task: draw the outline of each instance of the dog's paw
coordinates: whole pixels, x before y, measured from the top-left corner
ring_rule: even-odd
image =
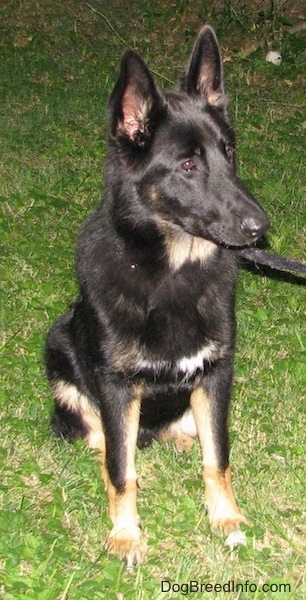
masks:
[[[225,537],[226,535],[225,545],[229,547],[231,550],[235,547],[241,545],[246,545],[246,536],[240,528],[240,524],[242,523],[247,525],[247,521],[245,517],[239,512],[234,512],[226,517],[221,517],[220,515],[218,519],[214,518],[211,522],[211,527],[213,531],[217,531],[222,532]]]
[[[231,551],[232,550],[237,546],[246,546],[246,537],[244,533],[239,529],[236,529],[231,532],[227,537],[225,541],[225,545],[229,547]]]
[[[178,436],[175,441],[176,448],[179,453],[184,453],[190,451],[194,443],[194,438],[190,437],[192,436],[182,434],[182,435]]]
[[[142,562],[143,559],[146,552],[146,544],[142,537],[141,531],[139,527],[135,525],[136,526],[126,527],[119,530],[114,527],[111,531],[106,542],[106,548],[110,553],[115,555],[120,559],[125,561],[127,569],[131,569],[135,566]]]

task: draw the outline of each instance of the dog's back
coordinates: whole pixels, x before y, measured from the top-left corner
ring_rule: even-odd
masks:
[[[221,527],[231,544],[242,542],[239,523],[244,520],[233,498],[228,460],[229,450],[227,425],[232,376],[232,364],[235,330],[234,305],[236,261],[234,252],[226,247],[247,244],[258,238],[269,225],[264,213],[236,175],[234,165],[234,133],[228,118],[220,55],[214,32],[207,26],[200,33],[185,72],[176,90],[166,95],[161,94],[145,64],[134,52],[128,51],[123,58],[120,76],[108,105],[109,145],[106,169],[106,195],[103,203],[84,226],[79,239],[77,265],[81,296],[71,310],[52,327],[49,333],[46,353],[48,373],[56,399],[54,426],[62,435],[85,438],[90,446],[99,448],[103,477],[106,483],[114,526],[108,541],[109,548],[131,564],[141,560],[143,548],[136,509],[136,476],[134,460],[136,441],[145,446],[154,438],[177,437],[184,443],[198,434],[202,448],[208,512],[212,527]]]

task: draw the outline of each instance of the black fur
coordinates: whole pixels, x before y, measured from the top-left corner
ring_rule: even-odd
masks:
[[[164,95],[159,91],[147,67],[136,53],[127,50],[122,60],[121,72],[108,106],[109,139],[105,175],[105,199],[84,225],[79,238],[77,254],[77,271],[81,295],[70,311],[51,327],[46,345],[46,360],[48,376],[56,394],[55,427],[59,434],[86,437],[87,430],[77,405],[70,408],[56,391],[59,382],[75,386],[101,416],[106,442],[106,457],[108,474],[115,489],[124,492],[126,459],[124,442],[126,438],[125,421],[126,409],[133,399],[138,382],[142,391],[139,444],[146,445],[189,407],[190,395],[195,386],[201,385],[211,399],[215,442],[219,468],[223,472],[228,467],[229,451],[227,423],[231,389],[235,325],[234,304],[235,300],[236,254],[231,248],[247,245],[260,237],[268,228],[268,220],[263,211],[235,173],[234,158],[235,137],[228,115],[220,55],[213,30],[207,26],[201,31],[183,77],[174,91]]]

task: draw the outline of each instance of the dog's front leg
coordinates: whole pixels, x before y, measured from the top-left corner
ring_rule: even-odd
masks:
[[[109,504],[109,512],[113,527],[109,534],[106,545],[110,553],[116,554],[121,559],[125,560],[127,567],[131,568],[142,560],[145,550],[145,545],[141,538],[141,532],[136,504],[137,488],[137,479],[135,465],[135,459],[136,445],[139,426],[140,404],[140,393],[135,393],[135,397],[119,410],[114,411],[111,419],[105,418],[104,425],[106,448],[105,480]]]
[[[203,463],[203,475],[206,491],[206,505],[211,526],[213,530],[220,530],[227,536],[226,544],[232,547],[245,544],[245,536],[238,526],[241,522],[246,523],[246,519],[240,511],[235,501],[232,488],[229,458],[228,414],[230,390],[230,376],[228,388],[224,385],[226,378],[223,373],[221,389],[217,386],[218,378],[213,375],[214,381],[206,387],[199,385],[192,393],[190,402],[193,412],[202,451]],[[222,398],[218,395],[222,394]]]

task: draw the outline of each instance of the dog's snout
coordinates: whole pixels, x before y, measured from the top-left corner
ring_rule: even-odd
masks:
[[[269,222],[267,218],[259,219],[252,217],[248,217],[243,220],[241,224],[241,228],[244,234],[248,236],[249,238],[256,239],[265,233],[269,226]]]

